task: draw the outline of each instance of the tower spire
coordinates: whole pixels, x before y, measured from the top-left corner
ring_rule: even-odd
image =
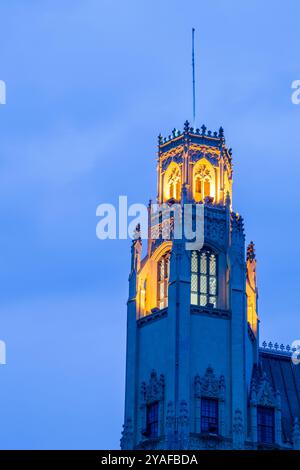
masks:
[[[193,97],[193,126],[195,129],[195,117],[196,113],[195,98],[195,56],[194,52],[195,46],[194,42],[195,28],[192,28],[192,79]]]

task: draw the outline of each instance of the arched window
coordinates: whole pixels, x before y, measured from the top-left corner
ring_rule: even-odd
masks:
[[[168,306],[168,288],[169,276],[170,258],[170,254],[168,253],[163,255],[158,262],[157,267],[157,291],[158,309],[162,309]]]
[[[180,200],[181,186],[181,173],[180,168],[177,163],[172,162],[169,166],[167,170],[166,170],[164,182],[164,201],[168,200],[172,198],[178,201]]]
[[[217,259],[215,254],[210,249],[204,249],[200,251],[192,251],[191,256],[191,304],[202,306],[206,306],[210,304],[216,307],[217,303]]]
[[[194,171],[194,198],[197,202],[202,201],[207,197],[211,197],[212,185],[212,171],[206,163],[200,163],[196,165]]]

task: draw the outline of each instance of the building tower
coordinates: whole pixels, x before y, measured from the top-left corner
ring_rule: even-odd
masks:
[[[253,242],[245,249],[245,236],[242,216],[232,210],[232,155],[225,142],[223,129],[213,133],[204,127],[194,130],[186,121],[183,132],[174,129],[168,138],[159,137],[157,167],[157,203],[202,205],[204,212],[204,244],[201,250],[187,250],[184,239],[176,239],[171,235],[167,241],[163,236],[163,221],[159,219],[157,225],[150,227],[146,255],[142,260],[142,244],[138,226],[132,250],[127,319],[126,388],[124,425],[121,442],[122,449],[230,449],[257,448],[261,429],[259,420],[270,422],[270,435],[262,440],[273,445],[281,445],[281,413],[279,392],[275,392],[261,369],[259,358],[259,324],[257,307],[256,258]]]

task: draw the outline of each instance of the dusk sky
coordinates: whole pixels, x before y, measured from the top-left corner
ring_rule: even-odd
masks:
[[[174,127],[182,130],[184,121],[192,118],[191,29],[196,28],[196,64],[197,126],[204,124],[213,131],[224,126],[227,145],[233,148],[234,175],[233,206],[244,217],[247,242],[253,239],[257,251],[261,340],[290,344],[300,337],[299,255],[300,105],[291,104],[292,82],[300,77],[300,3],[296,0],[243,1],[232,0],[158,1],[65,0],[59,1],[12,0],[1,3],[1,43],[0,77],[7,85],[7,105],[0,105],[0,215],[1,219],[0,308],[0,338],[7,344],[7,365],[0,367],[0,449],[118,449],[123,419],[125,360],[126,308],[130,262],[130,241],[101,241],[96,238],[96,207],[103,202],[117,204],[119,195],[127,195],[129,203],[145,203],[156,196],[156,166],[157,134],[168,135]]]

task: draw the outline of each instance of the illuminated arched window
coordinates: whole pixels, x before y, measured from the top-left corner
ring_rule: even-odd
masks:
[[[206,163],[202,163],[195,166],[194,177],[194,199],[197,201],[203,201],[207,197],[211,197],[212,183],[212,172]]]
[[[181,172],[179,167],[176,163],[172,162],[166,171],[164,182],[164,199],[167,200],[171,199],[180,200],[181,186]]]
[[[191,256],[191,304],[202,306],[206,306],[211,303],[215,308],[217,304],[217,259],[215,254],[210,249],[204,249],[200,251],[192,251]]]
[[[168,253],[161,257],[157,264],[157,293],[158,309],[162,309],[168,306],[168,284],[169,280],[170,262],[170,254]]]

